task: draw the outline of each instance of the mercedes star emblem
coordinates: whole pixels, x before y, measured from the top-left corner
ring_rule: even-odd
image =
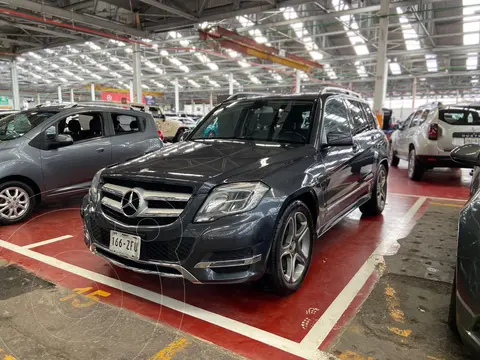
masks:
[[[132,217],[136,215],[139,209],[140,203],[140,194],[133,190],[129,190],[131,191],[126,192],[121,201],[122,210],[125,215],[129,217]]]

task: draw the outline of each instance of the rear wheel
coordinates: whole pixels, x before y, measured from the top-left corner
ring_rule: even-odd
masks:
[[[398,165],[400,160],[396,155],[394,151],[392,142],[390,142],[389,145],[388,157],[389,165],[392,167],[397,167]]]
[[[360,211],[365,215],[369,216],[373,216],[378,215],[382,213],[385,207],[387,195],[387,170],[384,164],[380,164],[377,171],[377,175],[372,191],[370,200],[366,203],[360,206]]]
[[[425,170],[424,168],[419,162],[416,156],[416,152],[414,148],[412,148],[409,153],[408,162],[408,175],[411,180],[415,180],[416,181],[420,180],[423,176]]]
[[[270,277],[270,281],[275,292],[281,295],[288,295],[298,290],[301,286],[308,271],[311,261],[314,237],[314,227],[310,211],[304,203],[300,201],[296,201],[288,206],[281,218],[277,227],[269,261]]]
[[[24,221],[25,219],[29,218],[35,206],[36,201],[33,190],[25,183],[17,181],[9,181],[0,185],[0,224],[5,225],[13,224]]]

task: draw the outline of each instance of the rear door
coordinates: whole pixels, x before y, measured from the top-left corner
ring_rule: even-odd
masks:
[[[395,135],[394,142],[394,149],[397,154],[398,155],[403,158],[407,158],[406,157],[408,153],[408,146],[407,133],[409,129],[411,121],[416,113],[413,113],[409,115],[409,116],[402,124],[399,128],[397,134]]]
[[[156,132],[153,128],[153,120],[150,115],[131,111],[119,111],[110,113],[108,118],[110,133],[109,131],[112,148],[112,163],[123,162],[134,157],[140,156],[148,152],[161,147],[161,143]]]
[[[334,220],[346,210],[348,206],[353,203],[353,198],[358,186],[358,176],[352,171],[355,154],[354,146],[328,146],[321,149],[321,154],[325,169],[325,177],[321,184],[323,191],[324,202],[326,207],[326,214],[325,218],[326,222]],[[351,129],[349,121],[349,113],[343,98],[331,96],[327,99],[324,107],[322,137],[321,143],[327,144],[327,136],[329,132],[339,132],[351,135]]]
[[[473,143],[480,144],[480,106],[453,106],[441,108],[438,111],[439,136],[437,141],[437,145],[440,151],[446,151],[448,152],[461,145]]]

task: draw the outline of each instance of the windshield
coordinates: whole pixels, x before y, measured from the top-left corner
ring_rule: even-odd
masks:
[[[439,119],[453,125],[480,125],[480,107],[476,106],[469,106],[465,107],[451,107],[439,110]]]
[[[222,105],[195,129],[190,139],[192,140],[209,138],[226,139],[235,139],[301,144],[308,143],[311,131],[311,122],[314,100],[280,99],[269,100],[261,99],[256,99],[229,103]]]
[[[0,120],[0,140],[9,140],[17,138],[22,136],[35,127],[51,117],[57,112],[25,111],[8,116]]]

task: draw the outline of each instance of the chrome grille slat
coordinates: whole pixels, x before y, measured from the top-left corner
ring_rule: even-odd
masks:
[[[148,190],[143,189],[141,186],[135,187],[129,187],[113,184],[107,182],[101,186],[102,193],[101,204],[119,214],[120,218],[125,217],[125,221],[134,218],[168,218],[172,221],[180,216],[193,194],[190,193]],[[134,191],[141,197],[141,205],[138,213],[133,216],[126,216],[122,207],[122,199],[130,191]],[[170,206],[169,202],[170,200],[173,204]]]

